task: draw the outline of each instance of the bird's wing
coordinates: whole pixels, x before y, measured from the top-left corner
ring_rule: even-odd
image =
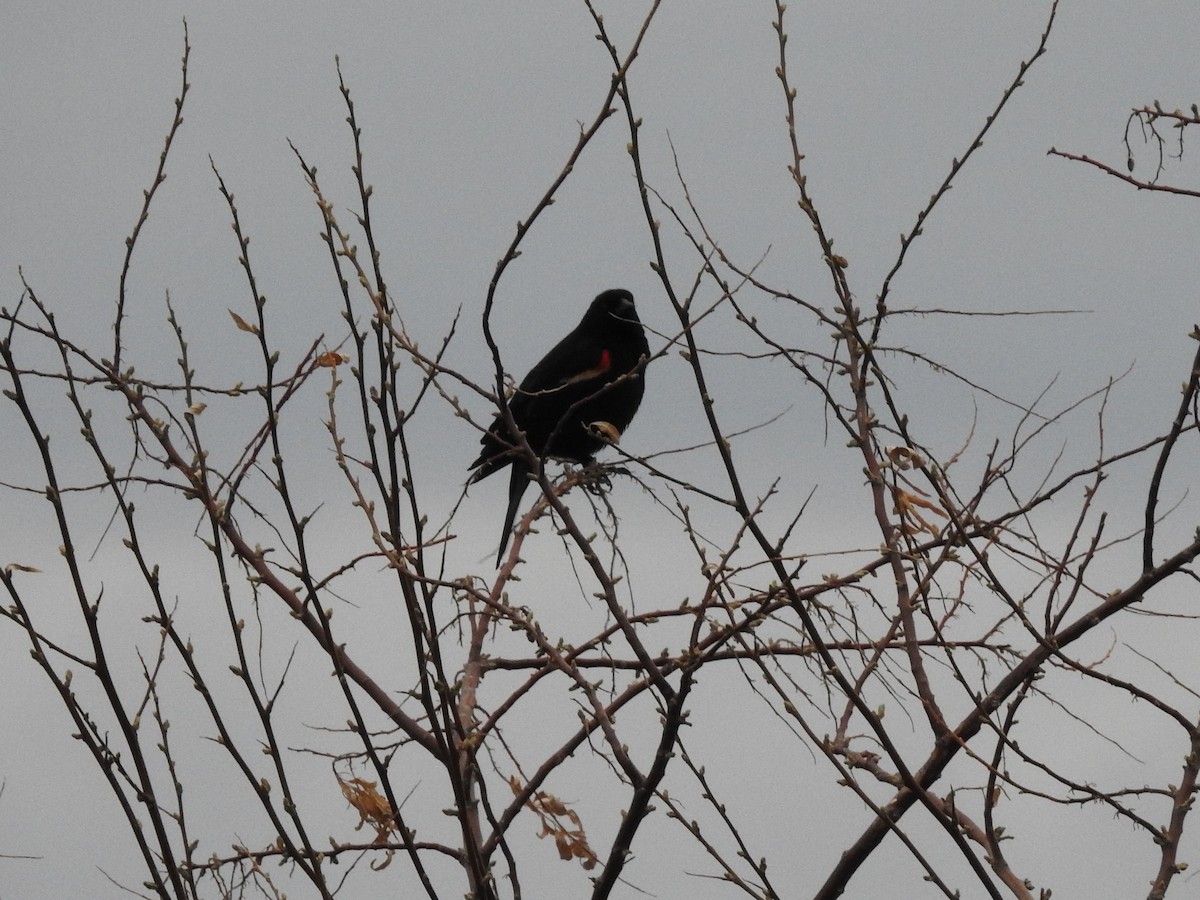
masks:
[[[561,341],[534,366],[523,380],[513,400],[523,397],[527,399],[532,395],[601,376],[612,367],[612,354],[607,348],[598,343],[589,335],[579,333],[578,328]]]

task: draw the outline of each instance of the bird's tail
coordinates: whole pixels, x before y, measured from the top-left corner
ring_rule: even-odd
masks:
[[[511,466],[508,507],[495,567],[499,568],[510,538],[522,497],[530,482],[530,468],[522,459],[514,459]]]

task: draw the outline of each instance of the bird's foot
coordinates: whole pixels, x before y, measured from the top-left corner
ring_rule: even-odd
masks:
[[[581,486],[590,493],[600,496],[612,489],[612,475],[629,475],[628,470],[624,468],[600,463],[593,460],[584,465],[581,471]]]

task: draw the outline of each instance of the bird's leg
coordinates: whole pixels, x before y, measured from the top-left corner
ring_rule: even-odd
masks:
[[[628,474],[625,470],[616,468],[597,462],[593,459],[588,461],[581,470],[581,486],[590,493],[597,496],[601,496],[612,489],[611,474]]]

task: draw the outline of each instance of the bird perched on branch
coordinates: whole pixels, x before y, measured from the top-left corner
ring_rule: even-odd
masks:
[[[649,356],[648,344],[630,291],[615,289],[600,293],[591,303],[579,324],[531,369],[507,403],[512,418],[540,462],[551,456],[586,465],[607,441],[615,442],[633,419],[644,393],[643,373],[635,371],[641,358]],[[476,470],[468,483],[476,482],[507,466],[511,466],[508,508],[497,561],[498,567],[506,548],[521,499],[535,472],[516,435],[511,432],[501,412],[481,439],[482,451],[469,468]]]

